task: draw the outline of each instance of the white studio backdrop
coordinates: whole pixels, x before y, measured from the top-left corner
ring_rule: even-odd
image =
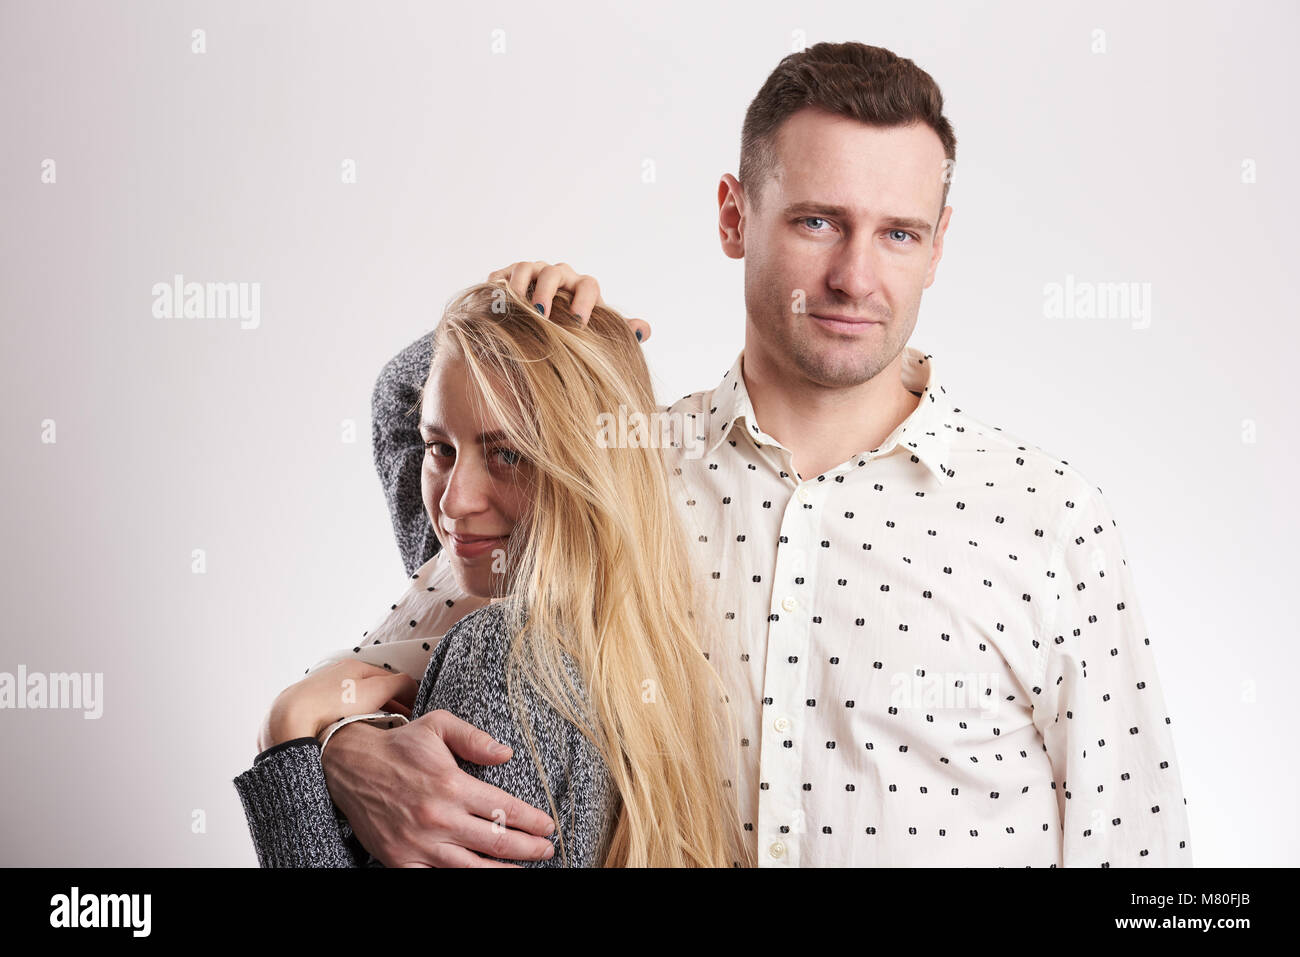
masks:
[[[669,3],[0,3],[0,340],[4,364],[0,671],[103,673],[102,717],[52,710],[0,710],[0,865],[251,865],[256,861],[231,779],[252,762],[256,724],[276,692],[327,652],[353,643],[405,586],[370,448],[370,391],[383,362],[433,325],[455,291],[520,258],[565,261],[597,277],[609,303],[653,325],[646,351],[663,401],[715,385],[743,345],[742,267],[717,247],[717,179],[737,169],[741,120],[749,101],[782,55],[820,40],[870,42],[915,60],[940,83],[959,142],[945,254],[911,342],[942,359],[947,386],[963,409],[1068,460],[1105,491],[1125,539],[1174,725],[1197,865],[1296,865],[1296,757],[1288,688],[1296,672],[1296,434],[1291,366],[1296,353],[1294,38],[1300,19],[1294,3]],[[258,290],[245,318],[195,320],[154,315],[155,285],[179,277]],[[1088,318],[1054,309],[1053,297],[1111,282],[1133,292],[1128,313]]]

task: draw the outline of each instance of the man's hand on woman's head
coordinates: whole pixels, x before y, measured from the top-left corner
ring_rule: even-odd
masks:
[[[407,725],[388,730],[353,723],[335,732],[322,756],[328,789],[364,847],[386,866],[481,867],[516,867],[493,860],[540,860],[554,856],[554,847],[547,838],[556,828],[549,815],[460,769],[455,757],[480,765],[496,765],[511,759],[513,751],[445,709],[426,714]]]
[[[505,279],[520,297],[527,297],[530,284],[536,283],[532,299],[535,305],[539,305],[543,316],[550,317],[553,297],[559,289],[565,289],[573,294],[571,311],[585,323],[596,305],[606,305],[600,294],[599,285],[593,276],[579,274],[567,263],[551,264],[541,261],[518,262],[489,274],[488,281]],[[649,324],[639,319],[627,319],[628,327],[643,343],[649,339],[651,331]]]

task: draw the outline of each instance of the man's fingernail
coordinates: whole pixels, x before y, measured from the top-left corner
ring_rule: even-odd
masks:
[[[635,334],[638,341],[642,341],[642,332],[638,329]]]
[[[545,316],[545,311],[544,306],[540,303],[535,303],[535,307],[542,316]]]
[[[549,859],[553,857],[555,853],[555,849],[553,845],[548,848],[543,859]]]

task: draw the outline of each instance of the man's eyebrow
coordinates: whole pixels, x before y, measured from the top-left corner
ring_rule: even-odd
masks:
[[[851,212],[845,207],[810,201],[801,201],[786,206],[783,211],[783,218],[799,216],[824,215],[847,218]],[[924,219],[899,216],[888,216],[881,221],[886,227],[911,229],[929,236],[933,231],[932,225]]]
[[[485,444],[498,441],[508,441],[510,437],[503,431],[496,431],[481,433],[478,437],[478,443]],[[422,421],[419,427],[422,432],[426,434],[449,435],[441,423]]]

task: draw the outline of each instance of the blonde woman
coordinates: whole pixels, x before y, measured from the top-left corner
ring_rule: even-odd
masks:
[[[473,285],[450,304],[434,334],[431,366],[421,399],[421,426],[426,448],[421,484],[425,508],[462,590],[491,602],[458,621],[435,647],[421,683],[374,665],[347,660],[313,672],[279,696],[263,729],[256,764],[235,780],[262,866],[364,866],[378,863],[355,839],[329,800],[316,737],[339,718],[410,704],[410,717],[444,710],[485,731],[514,751],[510,761],[488,766],[455,759],[464,771],[550,813],[557,825],[553,856],[525,866],[749,866],[732,783],[737,778],[734,730],[726,690],[704,651],[715,636],[702,634],[701,602],[659,447],[607,448],[600,427],[603,414],[651,414],[657,409],[643,353],[622,315],[598,304],[585,324],[570,313],[571,293],[559,291],[547,320],[502,280]],[[494,813],[484,828],[507,824]]]

